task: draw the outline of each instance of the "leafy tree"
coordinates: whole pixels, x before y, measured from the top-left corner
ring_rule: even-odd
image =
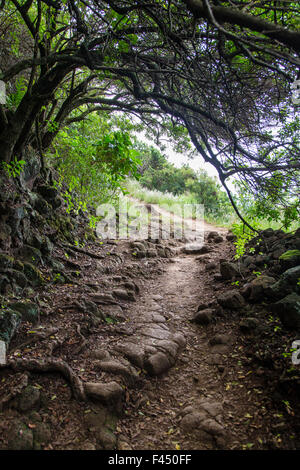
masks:
[[[164,156],[159,150],[152,146],[146,144],[137,140],[135,142],[135,147],[141,160],[141,164],[139,168],[139,172],[142,176],[148,171],[152,169],[156,171],[162,169],[167,162],[167,160]]]
[[[141,160],[141,164],[138,171],[141,174],[140,183],[144,186],[150,189],[156,189],[162,192],[167,192],[175,194],[173,195],[183,194],[187,188],[186,183],[187,179],[196,179],[195,173],[191,168],[184,166],[181,168],[177,168],[167,160],[167,158],[157,149],[144,143],[136,142],[136,148]]]
[[[294,115],[291,85],[299,76],[300,33],[297,29],[299,22],[297,2],[262,2],[209,0],[128,1],[110,0],[2,0],[0,15],[0,40],[4,53],[1,78],[7,85],[9,99],[5,105],[0,105],[0,158],[7,163],[15,159],[26,159],[25,150],[29,143],[42,154],[63,127],[83,119],[91,112],[124,112],[139,117],[143,125],[158,136],[167,133],[178,148],[189,149],[189,138],[200,155],[217,169],[220,180],[237,212],[241,216],[227,184],[228,178],[234,177],[246,182],[251,192],[256,195],[261,190],[268,195],[276,193],[278,204],[283,197],[287,205],[299,183],[299,146],[296,140],[297,124]]]
[[[167,158],[152,146],[138,143],[135,147],[139,149],[139,155],[141,159],[141,164],[139,171],[141,174],[140,183],[150,190],[155,189],[162,192],[167,192],[176,195],[180,195],[186,193],[190,193],[196,203],[203,204],[205,208],[206,214],[222,217],[231,212],[229,200],[225,192],[221,190],[220,186],[215,179],[209,176],[206,171],[202,170],[196,172],[187,165],[178,168],[174,165],[168,162]]]
[[[222,191],[220,186],[217,182],[215,178],[209,176],[206,171],[202,170],[197,172],[197,178],[188,182],[186,186],[189,191],[194,195],[197,202],[204,205],[206,213],[220,217],[227,215],[231,212],[232,208],[231,208],[229,200],[226,193]]]
[[[49,161],[57,169],[59,176],[58,184],[64,188],[65,199],[68,203],[68,210],[87,210],[87,204],[95,208],[99,204],[113,199],[118,193],[126,176],[138,177],[137,169],[140,162],[137,158],[129,132],[114,130],[124,126],[130,127],[130,123],[119,119],[110,120],[104,115],[100,116],[96,113],[91,113],[87,120],[73,123],[61,130],[47,154]]]

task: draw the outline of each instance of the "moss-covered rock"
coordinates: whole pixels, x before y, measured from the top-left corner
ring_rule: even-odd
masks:
[[[51,439],[51,433],[50,428],[46,423],[42,422],[36,424],[34,430],[33,428],[34,448],[38,449],[41,444],[44,445],[48,443]]]
[[[220,272],[224,280],[230,280],[234,278],[239,277],[240,275],[238,268],[234,263],[226,262],[222,262],[220,265]]]
[[[273,298],[279,299],[290,293],[294,291],[300,293],[300,285],[298,284],[300,277],[300,265],[294,267],[287,270],[282,274],[280,278],[269,290],[267,294],[270,298],[275,297]]]
[[[31,232],[29,236],[26,240],[27,245],[29,245],[38,249],[41,250],[41,249],[43,242],[43,238],[39,233],[35,233]]]
[[[91,228],[89,227],[85,229],[85,239],[91,241],[96,241],[97,237],[94,230]]]
[[[14,258],[8,255],[1,253],[0,254],[0,269],[3,269],[10,268],[13,266],[14,262]]]
[[[59,208],[63,205],[63,199],[59,196],[56,197],[50,201],[51,204],[54,210],[58,209]]]
[[[0,339],[4,341],[8,345],[20,323],[22,318],[20,313],[9,308],[5,307],[0,309]]]
[[[6,249],[9,248],[11,241],[11,229],[9,225],[2,223],[1,222],[0,229],[0,246],[4,248],[2,249]]]
[[[46,216],[51,213],[51,206],[45,199],[38,195],[36,195],[34,199],[34,201],[33,206],[40,215],[45,216]]]
[[[90,413],[85,416],[85,420],[88,430],[95,436],[97,440],[100,444],[103,449],[110,450],[114,449],[116,445],[116,437],[114,433],[115,432],[118,419],[116,415],[112,413],[105,407],[98,407],[98,409]]]
[[[52,257],[50,261],[49,259],[49,262],[54,271],[56,271],[56,273],[62,273],[65,269],[65,267],[63,263],[53,258]]]
[[[280,259],[284,260],[285,259],[290,259],[296,256],[300,257],[300,250],[289,250],[287,251],[280,256]]]
[[[41,253],[39,249],[29,245],[23,245],[19,253],[21,257],[22,258],[35,265],[39,264],[42,260],[42,257]]]
[[[49,256],[51,256],[54,247],[53,244],[47,236],[45,236],[42,243],[41,247],[41,251],[44,255]]]
[[[34,324],[38,321],[39,317],[39,307],[35,303],[27,301],[21,302],[23,301],[21,301],[10,304],[10,308],[14,311],[16,311],[20,313],[22,317],[22,320],[30,322]]]
[[[61,231],[64,232],[68,231],[69,232],[73,230],[74,230],[74,225],[72,222],[71,218],[68,216],[63,215],[59,215],[57,219],[58,223],[59,226]]]
[[[234,290],[230,290],[219,295],[217,299],[218,303],[223,307],[235,310],[241,308],[245,306],[245,301],[241,294],[238,291]]]
[[[22,288],[24,288],[27,286],[28,282],[27,278],[26,277],[23,272],[13,269],[12,269],[8,271],[7,274],[12,281],[16,284]]]
[[[39,407],[40,403],[40,391],[35,387],[31,385],[29,385],[23,389],[18,398],[17,402],[17,407],[19,411],[23,412],[31,410]]]
[[[300,296],[293,292],[271,306],[272,312],[277,313],[280,319],[284,326],[290,329],[300,330]]]
[[[8,276],[4,274],[1,274],[0,277],[0,293],[2,294],[6,294],[9,289],[11,284]]]
[[[41,167],[41,161],[39,157],[36,152],[32,149],[28,148],[26,154],[26,163],[21,174],[20,179],[22,186],[28,188],[32,188],[34,182],[37,177],[40,173]]]
[[[31,285],[35,287],[43,284],[44,280],[42,275],[38,268],[33,265],[33,264],[28,262],[24,262],[23,264],[24,268],[24,273],[27,278],[31,284]]]
[[[112,450],[116,448],[116,442],[117,440],[115,434],[110,430],[104,427],[105,428],[100,429],[98,433],[97,434],[97,439],[105,451],[106,450]]]
[[[23,239],[23,220],[28,216],[27,211],[24,205],[19,204],[12,207],[10,208],[9,215],[7,222],[11,229],[11,233],[12,239],[24,240]]]
[[[65,215],[59,214],[52,218],[50,225],[58,231],[59,237],[67,240],[71,242],[73,242],[73,231],[75,230],[75,226],[70,217]]]
[[[284,270],[295,267],[295,266],[300,265],[300,250],[296,249],[292,250],[289,250],[284,252],[279,258],[282,269]]]
[[[14,259],[16,260],[14,260],[13,269],[21,272],[25,271],[24,270],[24,264],[19,260]]]
[[[33,450],[33,434],[32,430],[27,427],[26,424],[18,420],[13,422],[8,432],[8,450]]]
[[[249,283],[245,285],[241,292],[245,298],[247,298],[251,301],[256,302],[262,300],[270,292],[270,288],[274,285],[276,281],[275,278],[265,275],[261,275],[253,280]]]

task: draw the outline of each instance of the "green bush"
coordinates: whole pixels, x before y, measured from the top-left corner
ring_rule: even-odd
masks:
[[[137,152],[133,148],[129,132],[118,127],[118,122],[110,121],[106,116],[102,117],[93,112],[88,119],[63,128],[58,134],[48,156],[58,173],[59,179],[55,184],[64,188],[64,197],[67,204],[67,211],[87,210],[88,206],[96,208],[99,204],[113,200],[123,188],[122,184],[126,176],[130,174],[134,177],[138,177],[137,168],[140,162],[136,157]]]

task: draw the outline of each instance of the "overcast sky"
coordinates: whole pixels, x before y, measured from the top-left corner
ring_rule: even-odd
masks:
[[[210,176],[218,176],[217,172],[213,166],[209,164],[204,162],[202,157],[200,155],[196,155],[193,159],[187,157],[183,154],[180,154],[176,153],[170,148],[166,153],[170,162],[179,167],[183,165],[183,164],[187,164],[188,165],[195,170],[202,169],[206,170]]]
[[[166,145],[167,149],[162,152],[167,157],[169,162],[174,164],[175,166],[180,167],[185,164],[186,164],[195,170],[202,169],[206,170],[209,175],[218,177],[218,173],[212,165],[205,163],[203,159],[200,154],[196,155],[193,159],[189,158],[183,153],[178,153],[174,152],[171,145]],[[137,136],[139,140],[143,141],[149,145],[153,145],[154,147],[158,148],[156,144],[152,141],[146,138],[143,133],[139,133]],[[166,142],[164,139],[164,145]]]
[[[196,154],[195,158],[189,158],[183,154],[174,152],[171,145],[170,146],[166,145],[167,149],[162,152],[167,157],[169,162],[174,164],[175,166],[180,167],[185,164],[189,165],[193,169],[196,171],[199,169],[205,170],[211,177],[216,177],[218,182],[221,184],[216,169],[210,164],[205,162],[200,154]],[[144,133],[137,134],[138,139],[142,141],[159,149],[155,143],[145,137]],[[235,193],[236,190],[231,180],[227,181],[227,185],[231,192]],[[166,142],[164,139],[164,145]]]

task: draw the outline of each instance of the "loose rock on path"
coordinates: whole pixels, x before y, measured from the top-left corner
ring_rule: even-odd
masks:
[[[65,273],[68,280],[37,289],[39,298],[39,319],[25,318],[11,342],[7,355],[8,367],[0,369],[0,449],[95,450],[108,449],[129,450],[184,450],[293,448],[293,438],[287,433],[282,437],[281,429],[287,429],[287,415],[275,406],[266,390],[266,377],[251,362],[246,353],[246,342],[241,334],[257,331],[257,318],[242,318],[249,307],[230,280],[237,267],[227,262],[233,252],[233,245],[226,237],[226,230],[206,225],[204,244],[194,240],[153,240],[134,242],[124,241],[90,245],[86,250],[69,250],[66,265],[77,267],[75,278],[71,271]],[[54,253],[61,261],[64,256],[64,247],[56,247]]]

